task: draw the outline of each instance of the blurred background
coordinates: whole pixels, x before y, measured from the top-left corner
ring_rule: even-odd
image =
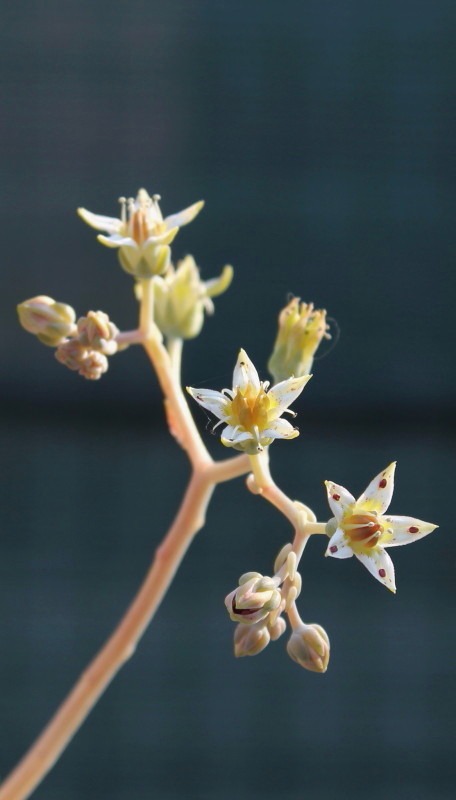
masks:
[[[243,345],[263,375],[275,334],[277,313],[292,293],[327,309],[341,335],[336,347],[315,365],[313,379],[297,403],[300,439],[273,445],[272,472],[285,491],[311,505],[320,520],[328,518],[322,480],[334,479],[358,495],[376,473],[397,458],[397,488],[390,511],[437,522],[441,529],[414,547],[393,549],[399,593],[394,598],[355,561],[323,560],[323,542],[311,540],[303,565],[302,617],[327,628],[333,654],[325,677],[304,672],[285,653],[286,635],[256,658],[235,660],[223,598],[245,570],[269,573],[274,556],[290,534],[285,521],[238,482],[218,488],[204,531],[198,536],[150,631],[35,796],[37,800],[258,799],[448,800],[454,796],[455,768],[454,600],[456,552],[450,506],[454,489],[454,155],[454,0],[284,0],[279,4],[258,0],[118,0],[22,0],[1,10],[0,61],[2,192],[1,395],[0,638],[0,775],[5,775],[35,737],[128,605],[179,503],[189,473],[184,456],[166,434],[160,395],[144,354],[136,347],[110,360],[110,369],[100,382],[88,382],[56,363],[52,353],[17,326],[15,304],[42,293],[73,305],[80,315],[101,307],[123,330],[137,326],[132,280],[75,214],[76,206],[116,217],[119,195],[135,195],[140,186],[161,194],[165,215],[205,198],[205,211],[175,239],[174,256],[193,253],[206,279],[218,275],[225,262],[235,265],[235,279],[198,339],[185,346],[184,380],[195,386],[228,387],[238,347]],[[215,457],[227,455],[207,430],[205,438]],[[207,417],[194,410],[203,429]]]

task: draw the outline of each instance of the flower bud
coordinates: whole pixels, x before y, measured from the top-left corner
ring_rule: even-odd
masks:
[[[178,263],[177,268],[170,266],[165,276],[155,278],[154,289],[154,320],[163,334],[169,337],[188,339],[196,337],[200,333],[204,320],[204,312],[213,313],[214,307],[210,298],[219,294],[226,290],[230,284],[233,272],[231,267],[225,267],[220,277],[204,283],[200,277],[199,270],[192,256],[188,255]]]
[[[236,626],[234,637],[234,651],[235,657],[252,656],[256,655],[266,648],[271,638],[270,633],[266,625],[260,623],[249,626],[241,623]]]
[[[108,361],[105,355],[95,350],[89,350],[87,355],[82,362],[79,370],[79,374],[89,380],[97,380],[108,370]]]
[[[97,380],[108,370],[108,361],[105,355],[95,350],[90,349],[81,344],[79,340],[75,338],[66,341],[59,346],[55,352],[55,356],[57,360],[71,370],[76,371],[82,376],[90,380]]]
[[[232,620],[249,625],[262,621],[268,616],[269,612],[278,608],[281,601],[281,594],[276,583],[272,578],[255,573],[247,573],[241,577],[238,588],[229,594],[225,600],[225,605]]]
[[[322,339],[327,339],[331,338],[328,332],[329,328],[326,322],[326,310],[315,310],[312,304],[301,303],[299,298],[293,298],[290,302],[279,314],[279,324],[277,336],[272,354],[268,363],[268,369],[276,383],[285,380],[292,376],[301,377],[309,373],[311,369],[314,355]]]
[[[115,339],[119,332],[116,326],[109,320],[109,316],[105,313],[101,311],[89,311],[86,317],[81,317],[77,323],[77,327],[80,343],[85,346],[97,351],[105,355],[111,355],[117,352],[118,347]]]
[[[326,671],[329,659],[330,648],[329,645],[329,639],[323,628],[317,624],[306,625],[304,623],[294,631],[287,644],[287,650],[289,655],[296,663],[309,670],[322,673]]]
[[[272,641],[276,641],[286,630],[286,623],[283,617],[279,616],[276,620],[273,625],[268,624],[268,628],[270,635]]]
[[[59,303],[47,296],[37,296],[18,305],[17,309],[21,325],[27,331],[37,336],[42,343],[49,346],[56,347],[66,338],[74,334],[76,330],[75,321],[75,311],[70,305]]]

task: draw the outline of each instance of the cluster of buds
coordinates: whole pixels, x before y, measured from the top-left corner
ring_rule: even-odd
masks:
[[[287,645],[287,651],[293,660],[305,668],[315,672],[326,672],[329,658],[329,640],[323,628],[316,624],[307,625],[300,619],[295,606],[295,601],[301,589],[301,576],[296,570],[296,555],[290,542],[283,547],[276,559],[274,567],[276,571],[273,577],[264,576],[256,572],[245,573],[239,580],[239,586],[226,597],[225,602],[230,618],[238,623],[234,635],[234,652],[236,657],[253,656],[264,650],[270,642],[278,639],[286,631],[286,623],[281,614],[289,612],[293,630],[291,637]]]
[[[273,351],[268,363],[268,369],[275,381],[283,381],[291,376],[300,377],[308,374],[311,370],[315,353],[322,339],[330,339],[329,327],[326,321],[326,311],[314,309],[313,304],[306,304],[296,297],[292,299],[279,315],[279,327]]]
[[[24,329],[33,334],[43,343],[56,348],[55,356],[57,360],[68,368],[91,380],[98,380],[108,369],[107,356],[117,353],[118,345],[116,339],[119,332],[117,328],[109,319],[108,315],[101,311],[89,311],[86,317],[82,317],[76,322],[76,314],[72,307],[63,303],[59,303],[47,296],[39,296],[19,304],[17,308],[21,324]]]

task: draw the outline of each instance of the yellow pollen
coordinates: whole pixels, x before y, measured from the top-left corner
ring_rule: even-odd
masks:
[[[269,417],[268,413],[272,402],[262,387],[259,391],[249,386],[246,390],[244,395],[238,388],[231,404],[229,423],[234,426],[238,425],[248,431],[253,433],[256,426],[260,431],[268,428]]]

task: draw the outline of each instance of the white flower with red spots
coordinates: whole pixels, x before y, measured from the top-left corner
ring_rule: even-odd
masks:
[[[328,522],[328,531],[332,534],[325,555],[343,559],[355,555],[373,576],[393,592],[396,592],[394,566],[390,557],[384,548],[409,544],[431,533],[438,526],[411,517],[383,515],[391,502],[394,486],[394,474],[396,462],[394,462],[372,480],[362,495],[356,500],[345,488],[330,481],[325,482],[330,507],[336,518]]]
[[[83,208],[78,208],[78,213],[85,222],[97,230],[104,231],[107,235],[98,235],[98,241],[111,248],[119,248],[119,259],[124,270],[138,277],[149,277],[155,274],[162,274],[169,265],[169,247],[180,227],[192,221],[203,207],[204,202],[200,201],[177,213],[163,218],[159,205],[160,195],[155,195],[151,198],[145,189],[140,189],[136,198],[120,198],[121,210],[120,219],[95,214]]]
[[[255,455],[277,438],[284,439],[292,439],[299,435],[299,431],[280,416],[287,411],[294,416],[294,412],[288,411],[288,407],[299,395],[311,376],[307,375],[297,378],[292,377],[277,384],[268,390],[269,382],[260,382],[257,371],[244,350],[240,349],[233,375],[233,388],[217,391],[187,387],[187,390],[200,405],[218,417],[220,422],[216,424],[226,423],[221,435],[222,444],[242,451],[250,455]]]

